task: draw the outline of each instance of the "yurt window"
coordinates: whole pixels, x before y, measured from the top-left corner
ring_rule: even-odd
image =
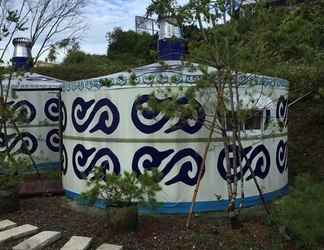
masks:
[[[251,116],[247,118],[247,120],[245,122],[245,130],[259,130],[263,127],[261,127],[263,118],[263,111],[257,110],[258,111],[251,112]]]
[[[271,121],[271,111],[269,110],[253,110],[249,111],[245,111],[250,115],[247,117],[245,121],[240,123],[240,130],[242,131],[261,130],[266,130],[268,127]],[[228,112],[226,118],[226,130],[228,131],[232,131],[234,126],[233,121],[233,112]]]

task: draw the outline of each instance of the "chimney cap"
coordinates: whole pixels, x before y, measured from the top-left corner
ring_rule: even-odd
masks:
[[[31,47],[31,43],[32,43],[30,39],[29,38],[21,37],[16,37],[18,38],[14,38],[12,42],[14,46],[18,45],[19,44],[23,44],[29,47]]]

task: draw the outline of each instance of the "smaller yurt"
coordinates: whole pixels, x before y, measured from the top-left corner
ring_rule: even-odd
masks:
[[[17,76],[9,80],[8,78],[3,80],[3,85],[5,93],[8,89],[8,103],[12,108],[18,112],[24,112],[26,118],[24,123],[17,123],[18,131],[14,124],[9,124],[8,130],[9,140],[8,146],[11,154],[20,151],[24,145],[35,161],[38,170],[44,170],[59,169],[60,166],[59,161],[60,158],[59,153],[60,142],[59,133],[59,102],[60,92],[63,82],[53,78],[29,72],[31,68],[30,59],[31,61],[30,44],[29,39],[23,38],[16,38],[12,41],[15,47],[14,54],[12,59],[14,67],[18,70],[22,70],[26,73]],[[0,144],[0,150],[4,150],[5,144],[3,139]],[[18,133],[21,133],[23,139],[19,139]],[[1,132],[1,138],[4,138],[3,129]]]

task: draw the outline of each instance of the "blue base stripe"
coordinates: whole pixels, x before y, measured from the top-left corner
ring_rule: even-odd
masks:
[[[60,171],[60,166],[59,162],[48,162],[44,163],[36,164],[36,168],[37,168],[39,172],[47,172],[56,171]],[[33,172],[32,173],[36,171],[34,167],[32,165],[31,170],[28,170],[27,173]]]
[[[172,214],[183,214],[188,213],[192,202],[182,202],[180,203],[163,203],[160,207],[153,211],[148,209],[141,208],[139,213],[145,214],[149,213]],[[228,205],[228,200],[221,200],[219,201],[213,201],[197,202],[194,208],[194,212],[199,213],[203,212],[222,211],[226,210]],[[276,198],[283,196],[288,194],[288,185],[279,190],[269,193],[265,193],[264,196],[266,202],[270,202]],[[257,205],[262,204],[259,196],[254,196],[245,198],[244,207],[251,207]],[[65,190],[65,193],[68,198],[75,200],[79,199],[80,195],[71,191]],[[105,202],[102,200],[97,200],[95,206],[98,208],[105,208]],[[236,203],[239,204],[240,200],[239,198]]]

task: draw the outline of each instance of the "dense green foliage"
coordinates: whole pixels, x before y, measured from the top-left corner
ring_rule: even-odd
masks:
[[[189,47],[191,52],[189,56],[194,61],[209,63],[217,61],[219,65],[223,64],[228,65],[230,60],[232,67],[244,72],[263,74],[287,79],[291,82],[290,97],[294,98],[310,90],[318,91],[321,86],[323,87],[324,71],[323,66],[324,56],[324,5],[323,1],[313,1],[310,3],[302,3],[290,8],[266,8],[261,5],[256,7],[252,10],[246,10],[242,16],[238,19],[234,19],[226,25],[220,25],[213,29],[205,30],[206,36],[214,42],[208,45],[202,40],[197,28],[193,35],[187,29],[187,35],[190,39]],[[221,54],[222,51],[214,51],[218,47],[223,47],[226,54],[226,47],[231,51],[230,55]]]
[[[291,84],[290,93],[290,97],[295,97],[312,89],[317,91],[323,83],[324,71],[322,66],[324,59],[323,55],[324,49],[324,5],[323,1],[312,1],[312,3],[302,3],[290,8],[260,9],[253,14],[248,14],[239,20],[242,30],[246,35],[240,42],[248,45],[246,55],[253,55],[258,44],[262,44],[261,51],[259,49],[259,55],[260,59],[267,62],[262,69],[257,69],[261,73],[284,78],[289,80]],[[247,57],[247,62],[242,70],[251,72],[255,69],[249,67],[249,57]]]
[[[62,63],[57,65],[53,65],[49,67],[44,67],[34,68],[34,72],[41,74],[48,75],[55,78],[68,81],[87,79],[110,74],[131,69],[131,68],[151,63],[155,61],[156,57],[156,42],[157,37],[145,33],[139,34],[133,31],[123,31],[119,28],[116,28],[115,30],[107,35],[108,39],[108,46],[107,55],[96,55],[88,54],[78,49],[70,49],[67,54]]]
[[[31,168],[31,163],[25,156],[24,157],[22,152],[20,152],[15,155],[9,155],[5,153],[1,153],[0,156],[0,190],[13,189],[17,189],[17,186],[21,181],[23,177],[23,173]]]
[[[136,62],[136,64],[146,64],[154,62],[156,60],[156,56],[157,36],[152,36],[146,33],[137,33],[133,31],[124,31],[119,28],[115,28],[113,32],[108,33],[108,47],[107,54],[108,58],[119,61],[124,61],[122,62],[131,61]]]
[[[314,181],[309,175],[297,176],[294,187],[291,187],[290,191],[290,195],[279,201],[274,211],[273,217],[277,224],[285,226],[289,235],[299,241],[300,246],[304,247],[307,249],[317,249],[323,239],[324,217],[324,199],[323,195],[324,189],[324,183],[314,183]]]
[[[93,65],[93,64],[84,63],[64,64],[55,65],[48,67],[43,67],[33,68],[33,72],[41,74],[50,76],[61,80],[72,81],[84,79],[94,78],[95,77],[107,75],[118,72],[123,71],[130,68],[135,65],[128,65],[120,63],[113,61],[106,60],[107,64],[103,63]]]

